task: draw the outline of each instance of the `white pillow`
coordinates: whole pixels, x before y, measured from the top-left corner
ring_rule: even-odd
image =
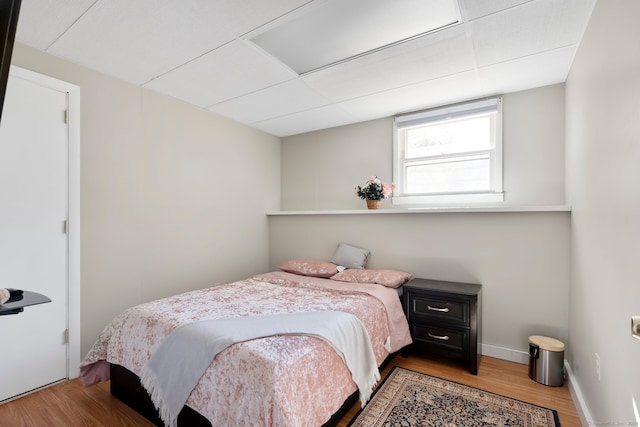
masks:
[[[349,245],[344,243],[340,243],[337,248],[331,261],[334,264],[348,268],[357,269],[363,269],[367,262],[370,252],[368,249],[361,248]]]

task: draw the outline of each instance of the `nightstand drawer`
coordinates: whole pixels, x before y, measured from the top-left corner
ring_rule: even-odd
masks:
[[[411,300],[412,304],[410,314],[420,317],[428,317],[434,319],[440,319],[445,320],[451,324],[456,324],[466,326],[469,324],[469,301],[459,301],[434,298],[429,296],[415,295]]]
[[[478,284],[415,278],[404,284],[404,307],[414,343],[413,348],[417,351],[429,354],[453,358],[462,359],[467,365],[471,374],[477,374],[480,360],[481,326],[481,294],[482,286]]]
[[[414,325],[412,333],[414,339],[435,345],[449,348],[454,350],[458,350],[462,351],[468,338],[468,333],[464,332],[451,330],[428,326],[420,325]]]

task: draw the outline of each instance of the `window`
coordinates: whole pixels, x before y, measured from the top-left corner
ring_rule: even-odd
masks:
[[[502,202],[502,154],[501,97],[476,101],[397,116],[394,125],[394,180],[397,185],[393,200],[393,204],[466,204]]]

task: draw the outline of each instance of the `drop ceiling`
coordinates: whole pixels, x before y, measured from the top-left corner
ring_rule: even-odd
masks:
[[[209,0],[23,0],[15,41],[106,74],[211,111],[273,135],[288,136],[486,96],[517,91],[564,82],[596,0]],[[380,35],[393,27],[411,28],[406,17],[413,13],[432,23],[429,31],[394,44]],[[318,67],[306,28],[327,29],[327,36],[314,37],[333,44],[338,60],[327,60],[331,65]],[[331,26],[313,25],[332,8],[342,10]],[[309,58],[302,58],[283,42],[300,41]],[[367,17],[372,17],[376,31],[362,25]],[[290,64],[309,62],[316,64],[305,69]],[[367,53],[353,55],[353,48],[360,46]],[[434,8],[431,12],[422,10],[419,2]],[[388,12],[389,3],[398,9],[396,14]],[[346,36],[328,37],[344,29]],[[262,39],[272,44],[258,46]]]

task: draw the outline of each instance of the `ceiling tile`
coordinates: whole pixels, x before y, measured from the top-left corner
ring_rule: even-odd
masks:
[[[335,101],[341,101],[412,84],[442,76],[454,74],[476,68],[471,44],[462,26],[456,26],[434,34],[327,69],[302,77],[305,82],[320,93]]]
[[[584,4],[592,4],[593,0],[537,0],[469,23],[470,32],[475,49],[478,66],[484,66],[558,48],[577,44],[584,30],[591,8]]]
[[[354,123],[358,120],[336,104],[306,111],[286,116],[255,123],[251,126],[271,134],[282,137],[333,127]]]
[[[204,1],[196,0],[111,0],[97,2],[89,11],[54,43],[49,52],[69,59],[80,64],[135,83],[141,84],[212,50],[306,2],[302,0],[247,0],[240,2],[232,0]]]
[[[276,135],[288,135],[382,117],[495,94],[517,91],[564,81],[596,0],[458,0],[462,23],[437,32],[299,77],[281,62],[251,43],[250,39],[330,3],[340,6],[366,1],[358,0],[23,0],[16,41],[98,71],[190,103]],[[374,0],[359,5],[362,14],[377,13],[375,5],[389,0]],[[370,30],[360,37],[373,37]],[[446,3],[453,0],[429,0]]]
[[[407,86],[378,93],[339,103],[341,107],[352,115],[363,120],[383,117],[430,108],[484,96],[475,71],[465,72]]]
[[[532,1],[530,0],[460,0],[460,7],[463,20],[466,22],[494,13],[525,3]]]
[[[147,83],[145,87],[186,101],[198,106],[205,107],[280,83],[295,78],[295,74],[254,47],[242,41],[234,41],[165,74]]]
[[[318,6],[251,38],[251,41],[262,47],[298,73],[301,74],[377,49],[460,22],[457,0],[395,0],[391,3],[387,0],[341,0],[337,1],[318,2]]]
[[[26,0],[21,3],[18,25],[16,33],[16,41],[40,50],[45,50],[71,25],[97,1],[95,0]]]
[[[485,67],[478,69],[478,75],[483,89],[487,92],[499,93],[501,94],[560,83],[565,81],[573,59],[574,50],[571,46],[534,55]],[[518,76],[518,79],[506,78],[504,76]],[[523,82],[527,82],[526,86]]]
[[[211,106],[209,110],[242,123],[252,123],[278,117],[327,105],[329,101],[312,90],[299,80],[293,80]]]

